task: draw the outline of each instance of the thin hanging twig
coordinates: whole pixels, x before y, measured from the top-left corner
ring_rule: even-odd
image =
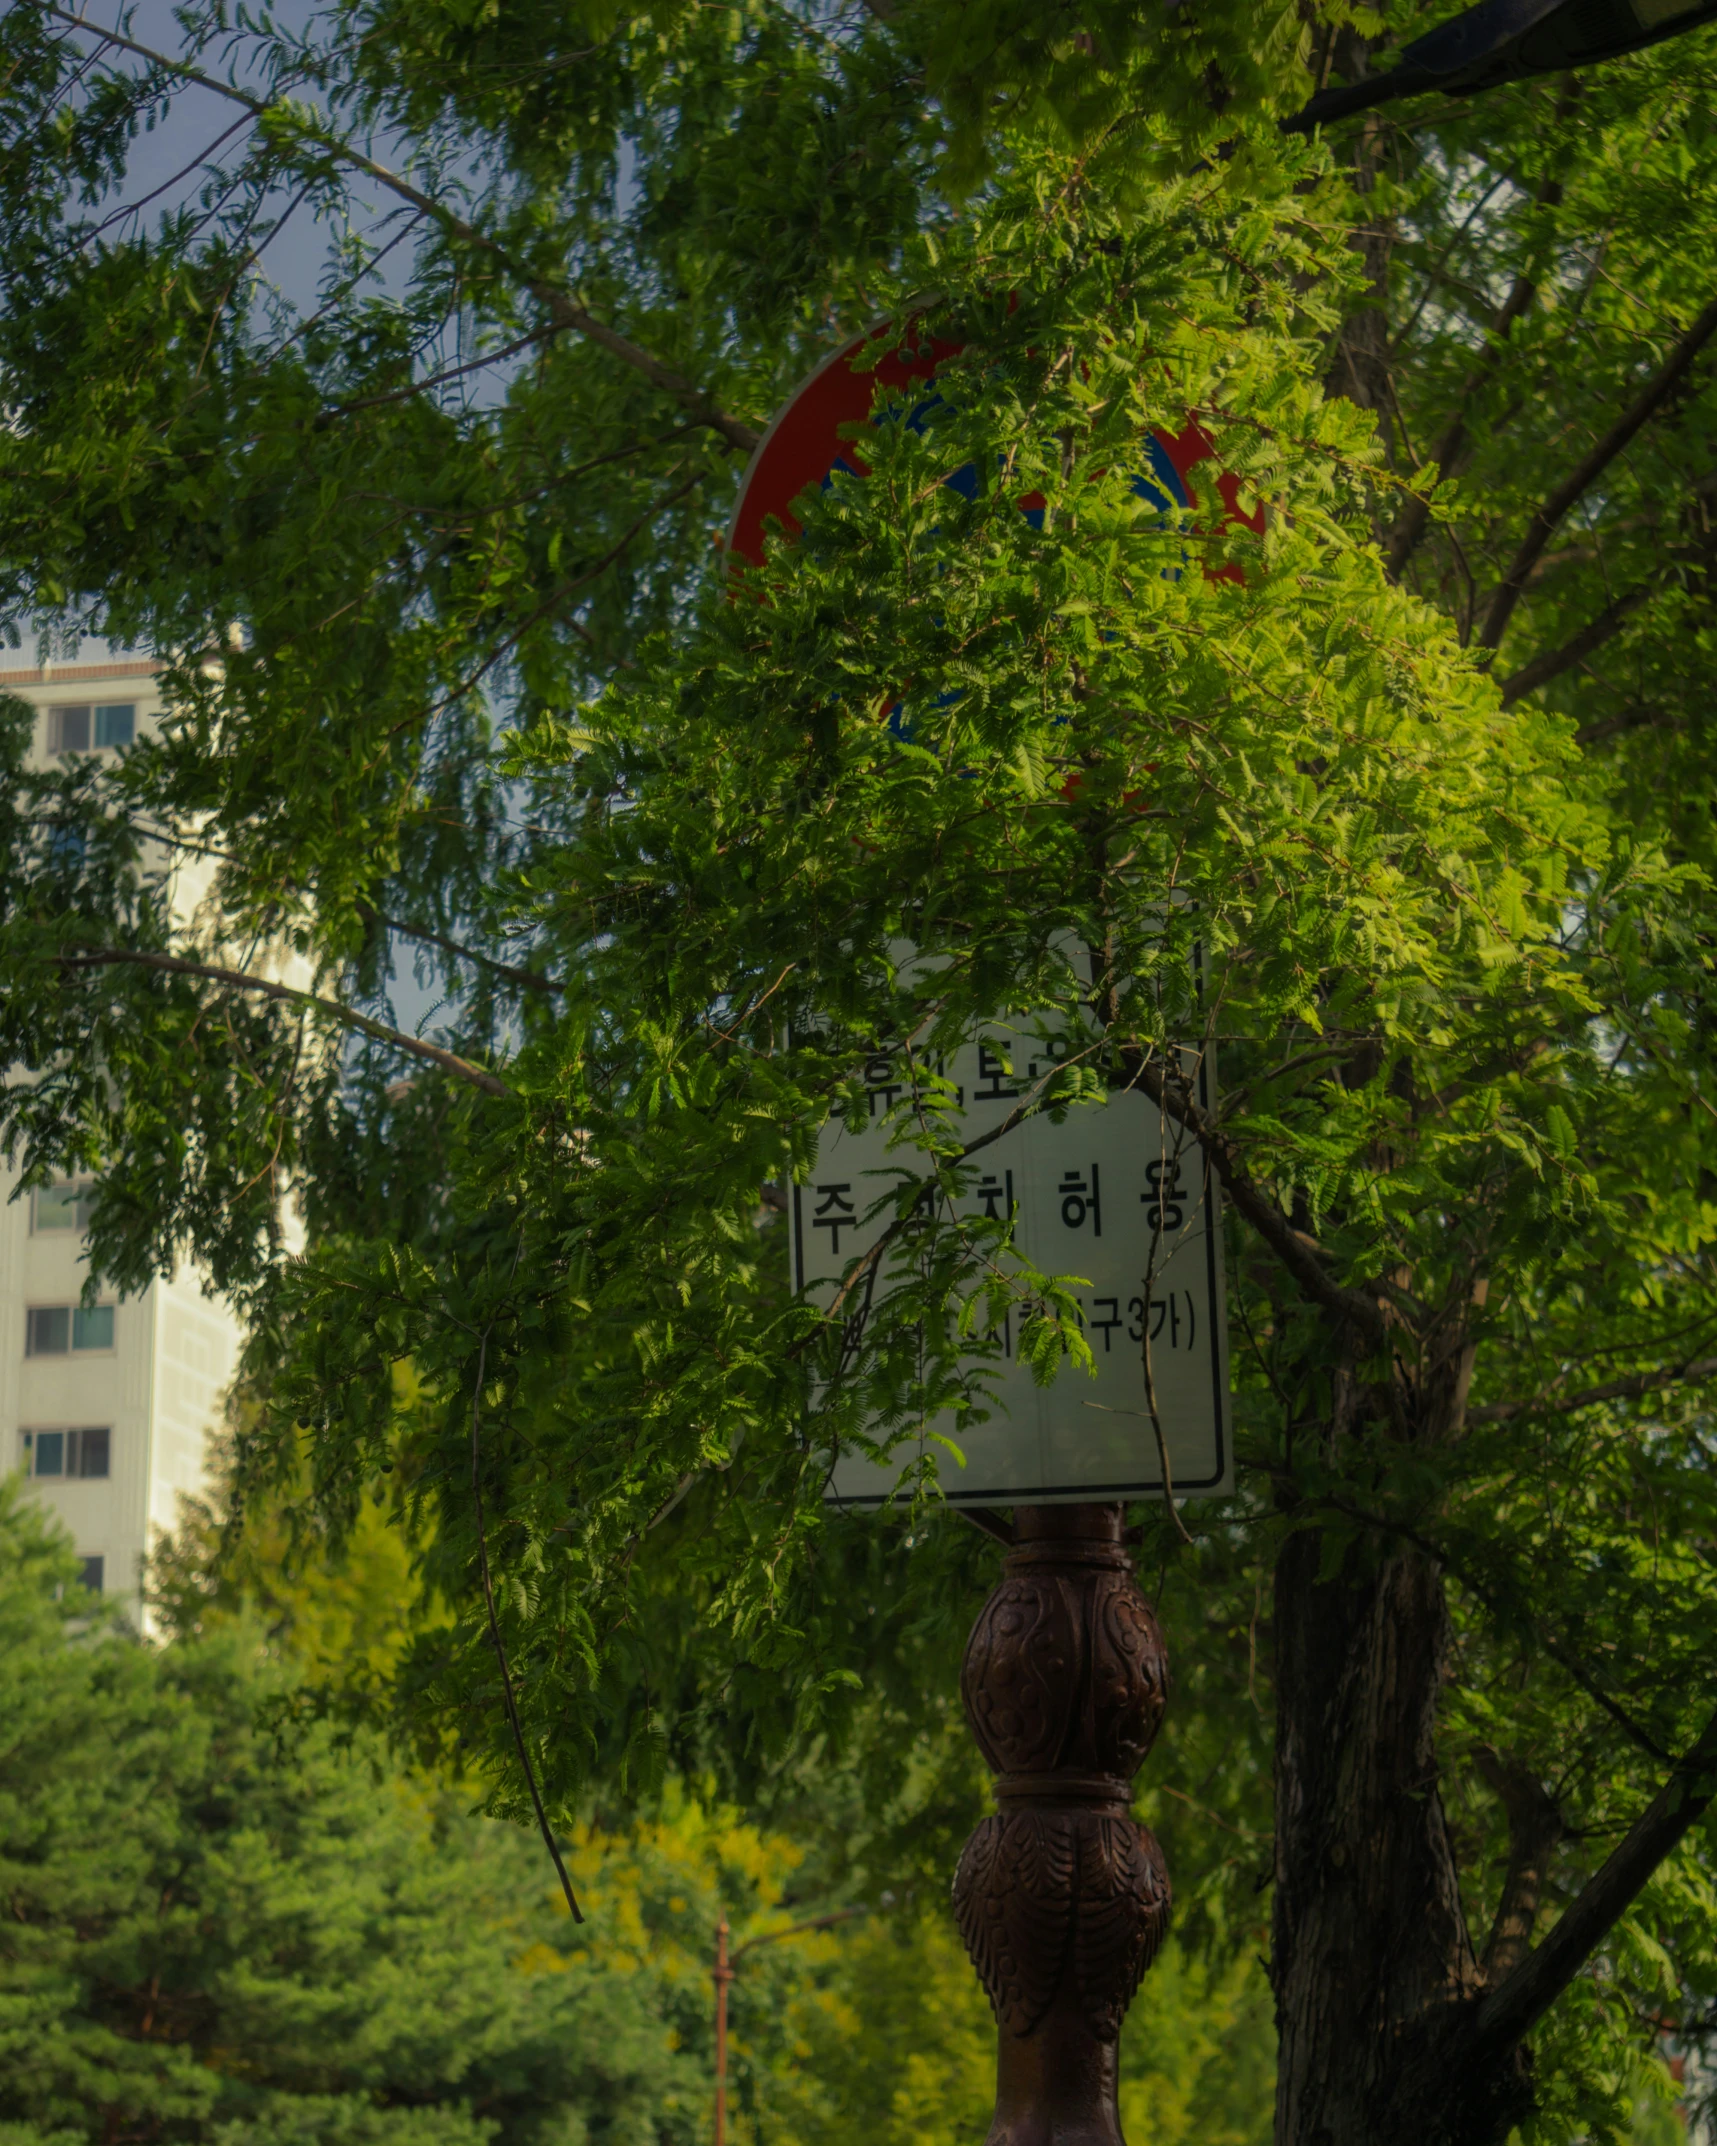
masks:
[[[1143,1348],[1143,1363],[1147,1405],[1163,1477],[1162,1502],[1177,1535],[1186,1546],[1193,1547],[1193,1540],[1175,1503],[1170,1461],[1156,1396],[1149,1325],[1149,1279],[1147,1275],[1145,1304],[1141,1322],[1145,1329]]]
[[[1162,1504],[1180,1540],[1190,1548],[1193,1541],[1175,1503],[1170,1460],[1158,1404],[1154,1376],[1151,1319],[1152,1292],[1167,1219],[1161,1198],[1156,1208],[1157,1221],[1141,1286],[1142,1369],[1147,1408],[1162,1472]],[[1173,1147],[1169,1147],[1167,1114],[1159,1102],[1159,1144],[1166,1149],[1174,1166],[1172,1180],[1179,1183],[1179,1156],[1185,1129],[1176,1125]]]
[[[480,1417],[488,1346],[493,1319],[482,1332],[472,1405],[471,1472],[481,1575],[490,1637],[499,1665],[506,1711],[542,1837],[553,1861],[574,1923],[584,1922],[559,1846],[549,1823],[520,1722],[510,1670],[496,1612],[488,1552],[480,1473]]]

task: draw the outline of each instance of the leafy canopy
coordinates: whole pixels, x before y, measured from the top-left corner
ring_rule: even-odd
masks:
[[[819,1494],[835,1446],[987,1402],[971,1339],[1004,1300],[1027,1306],[1042,1369],[1081,1375],[1065,1285],[949,1209],[972,1169],[946,1113],[900,1127],[901,1212],[938,1200],[844,1377],[827,1308],[792,1300],[771,1188],[805,1165],[873,1038],[913,1031],[927,1051],[1010,1014],[1077,1026],[1085,1042],[1044,1108],[1139,1084],[1204,1143],[1227,1184],[1244,1490],[1181,1545],[1161,1513],[1136,1515],[1145,1561],[1210,1612],[1176,1630],[1211,1733],[1258,1684],[1262,1573],[1287,1537],[1315,1531],[1331,1575],[1416,1544],[1451,1589],[1456,1636],[1444,1776],[1474,1928],[1502,1891],[1507,1814],[1487,1753],[1549,1785],[1563,1822],[1551,1897],[1573,1888],[1700,1720],[1710,1651],[1710,1338],[1708,380],[1713,64],[1707,36],[1450,113],[1417,108],[1309,146],[1275,132],[1314,79],[1381,60],[1418,18],[1240,7],[785,9],[335,6],[296,25],[188,8],[169,52],[95,37],[35,0],[0,24],[0,358],[10,419],[0,516],[11,614],[145,645],[165,661],[172,715],[117,766],[33,761],[21,712],[7,730],[0,1054],[30,1070],[0,1101],[26,1174],[99,1168],[93,1262],[125,1287],[191,1250],[249,1309],[263,1409],[240,1456],[252,1495],[292,1484],[336,1534],[381,1481],[413,1516],[426,1595],[450,1606],[409,1648],[398,1681],[417,1731],[487,1755],[504,1808],[524,1809],[482,1575],[549,1807],[698,1747],[755,1789],[784,1748],[859,1746],[900,1785],[919,1671],[946,1658],[980,1571],[920,1483],[906,1527],[830,1519]],[[935,425],[875,429],[868,474],[808,506],[805,538],[736,577],[713,543],[749,447],[815,359],[877,318],[961,341]],[[1693,1850],[1613,1945],[1603,2030],[1562,2049],[1565,2126],[1623,2107],[1628,2021],[1702,2018],[1712,1939]],[[1234,518],[1160,513],[1127,484],[1141,432],[1194,419],[1237,484]],[[190,179],[139,202],[148,125],[229,132]],[[410,961],[444,994],[429,1042],[395,1022],[389,974]],[[1218,1051],[1220,1118],[1192,1126],[1176,1046]],[[1262,1818],[1255,1743],[1230,1733],[1226,1807]],[[314,297],[269,280],[308,227],[323,246]],[[309,980],[271,998],[268,948],[290,948]]]

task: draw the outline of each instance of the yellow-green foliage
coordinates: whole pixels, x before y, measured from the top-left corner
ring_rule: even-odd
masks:
[[[846,1940],[833,2003],[807,2018],[804,2071],[779,2087],[784,2130],[757,2131],[757,2140],[789,2136],[810,2146],[976,2146],[987,2128],[994,2096],[996,2029],[985,1998],[956,1936],[945,1902],[937,1899],[909,1917],[876,1922]],[[1191,1957],[1171,1941],[1136,1999],[1121,2040],[1121,2115],[1130,2146],[1266,2146],[1274,2089],[1274,2039],[1268,1991],[1256,1961],[1246,1957],[1216,1968]]]
[[[353,1500],[342,1537],[335,1543],[307,1510],[302,1480],[294,1478],[269,1497],[247,1501],[238,1526],[227,1526],[224,1488],[212,1502],[185,1500],[175,1533],[158,1543],[150,1560],[150,1594],[168,1628],[187,1635],[236,1618],[260,1624],[271,1640],[286,1647],[303,1682],[355,1699],[383,1688],[414,1641],[448,1621],[421,1571],[421,1532],[382,1485]],[[254,1405],[242,1387],[231,1404],[239,1428]]]
[[[883,1909],[837,1927],[755,1946],[740,1957],[731,1998],[731,2128],[735,2146],[973,2146],[988,2127],[994,2092],[996,2029],[985,1997],[958,1939],[945,1895]],[[641,1973],[707,2000],[716,1914],[728,1914],[734,1951],[808,1917],[824,1905],[795,1896],[805,1846],[674,1787],[655,1814],[614,1831],[580,1825],[572,1838],[590,1922],[558,1951],[539,1945],[527,1958],[540,1971]],[[1266,2146],[1274,2088],[1274,2040],[1269,1995],[1258,1961],[1249,1954],[1211,1965],[1170,1942],[1137,1998],[1121,2041],[1121,2111],[1130,2146]]]

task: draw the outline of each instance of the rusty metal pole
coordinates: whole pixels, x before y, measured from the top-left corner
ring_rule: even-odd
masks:
[[[729,1955],[728,1948],[729,1926],[724,1916],[717,1926],[717,1951],[714,1978],[716,1986],[716,2119],[715,2146],[725,2146],[727,2025],[728,1987],[736,1978],[738,1964],[746,1954],[758,1948],[831,1927],[870,1913],[867,1905],[845,1907],[797,1922],[781,1930],[751,1937]]]
[[[999,2035],[997,2104],[986,2146],[1123,2146],[1117,2102],[1117,2042],[1124,2013],[1166,1930],[1171,1898],[1158,1843],[1130,1814],[1131,1783],[1160,1726],[1167,1690],[1167,1662],[1158,1624],[1131,1571],[1118,1504],[1017,1507],[1003,1576],[972,1628],[962,1672],[962,1694],[971,1730],[995,1775],[996,1813],[980,1822],[963,1851],[954,1882],[954,1906],[961,1933],[996,2013]]]
[[[729,1925],[724,1915],[718,1922],[716,1933],[715,1991],[715,2105],[714,2146],[726,2146],[726,2084],[728,1989],[735,1973],[728,1959]]]

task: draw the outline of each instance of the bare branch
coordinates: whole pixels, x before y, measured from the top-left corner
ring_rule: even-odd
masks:
[[[556,327],[577,332],[647,378],[656,388],[676,401],[699,423],[715,431],[742,453],[754,452],[762,435],[754,428],[721,410],[703,390],[577,303],[562,286],[519,263],[499,242],[483,233],[459,214],[339,137],[311,123],[306,115],[294,114],[306,140],[369,177],[435,221],[451,235],[491,257],[547,309]],[[140,57],[174,75],[241,105],[259,119],[283,108],[191,65],[50,2],[47,13]]]
[[[1706,1357],[1678,1366],[1664,1367],[1608,1381],[1567,1395],[1559,1395],[1553,1389],[1526,1400],[1488,1404],[1467,1410],[1468,1421],[1502,1422],[1533,1414],[1570,1412],[1609,1401],[1635,1398],[1677,1384],[1702,1382],[1717,1377],[1717,1357]]]
[[[100,949],[54,956],[60,968],[73,971],[128,965],[215,982],[227,988],[255,992],[270,999],[304,1005],[324,1013],[348,1027],[426,1061],[493,1096],[504,1097],[512,1093],[497,1076],[450,1051],[390,1027],[340,1003],[311,992],[219,965],[196,962],[153,952],[113,949]]]
[[[1494,649],[1500,642],[1530,574],[1558,525],[1676,390],[1717,328],[1716,298],[1700,312],[1630,406],[1534,513],[1522,542],[1495,593],[1477,639],[1480,646]]]
[[[1575,1978],[1581,1968],[1717,1795],[1717,1716],[1713,1714],[1690,1749],[1675,1764],[1659,1793],[1536,1949],[1526,1955],[1480,2005],[1473,2025],[1479,2045],[1506,2050],[1522,2039]]]

